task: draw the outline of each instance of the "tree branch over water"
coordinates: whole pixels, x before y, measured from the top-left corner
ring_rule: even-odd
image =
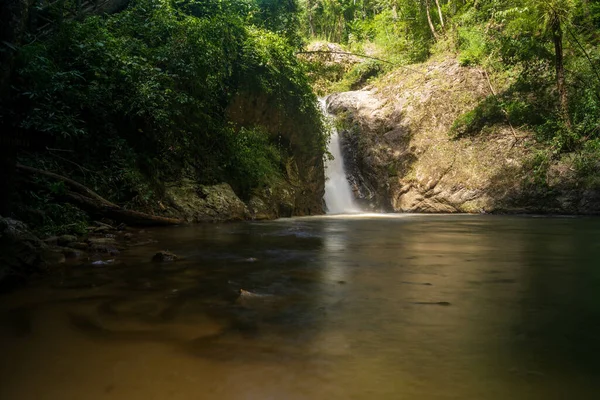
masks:
[[[70,187],[72,191],[67,190],[64,194],[65,198],[85,210],[92,213],[134,225],[177,225],[185,222],[176,218],[163,217],[125,209],[105,199],[90,189],[79,183],[67,177],[47,171],[27,166],[17,163],[16,168],[24,173],[42,175],[52,179],[61,181]]]
[[[324,50],[313,50],[311,51],[302,51],[296,52],[297,56],[299,54],[337,54],[353,56],[371,59],[382,62],[392,65],[414,72],[425,75],[425,73],[398,64],[393,62],[375,57],[370,56],[363,54],[347,52],[340,51]]]

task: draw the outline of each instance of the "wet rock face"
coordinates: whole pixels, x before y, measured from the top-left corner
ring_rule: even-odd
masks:
[[[170,200],[170,204],[176,211],[178,216],[189,222],[203,222],[230,221],[251,219],[258,220],[273,219],[281,217],[290,217],[294,215],[304,215],[319,212],[313,205],[304,203],[308,196],[299,196],[297,187],[287,181],[273,182],[271,187],[255,191],[252,197],[245,203],[237,196],[229,184],[224,183],[212,186],[198,185],[191,181],[180,181],[168,186],[166,192]],[[310,198],[309,203],[314,202]]]
[[[371,209],[379,211],[414,212],[478,212],[491,207],[486,196],[486,187],[497,168],[507,162],[499,157],[503,142],[496,145],[496,140],[491,141],[492,145],[473,141],[467,143],[451,140],[449,133],[455,119],[486,96],[484,78],[472,70],[460,67],[457,62],[450,60],[440,63],[425,64],[396,77],[388,77],[387,85],[380,88],[369,87],[362,90],[332,95],[328,100],[329,110],[338,116],[346,129],[343,133],[347,169],[355,186],[356,197],[366,199]],[[519,158],[519,149],[515,149],[514,158]]]
[[[252,220],[261,220],[292,217],[294,215],[305,215],[297,208],[300,204],[296,203],[296,190],[287,182],[276,182],[271,187],[260,190],[256,190],[254,196],[247,202]],[[310,215],[310,211],[306,212]]]
[[[385,212],[393,211],[390,199],[390,185],[387,176],[387,168],[375,140],[377,136],[365,135],[366,132],[379,132],[386,123],[384,115],[379,114],[385,103],[373,96],[370,91],[361,90],[349,92],[333,94],[327,100],[328,111],[337,115],[345,128],[339,132],[342,153],[347,176],[358,204],[364,211]]]
[[[392,211],[388,197],[389,186],[384,182],[378,182],[376,167],[364,156],[359,143],[360,133],[355,130],[344,130],[339,133],[342,154],[344,159],[344,164],[348,180],[350,184],[357,203],[361,210],[377,212],[385,212]]]

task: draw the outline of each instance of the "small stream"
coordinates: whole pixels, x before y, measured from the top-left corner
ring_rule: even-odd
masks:
[[[157,242],[125,250],[115,263],[98,267],[88,262],[71,265],[65,271],[0,298],[0,399],[68,400],[73,399],[401,399],[593,399],[600,393],[600,341],[600,234],[598,218],[549,218],[484,216],[358,215],[302,218],[256,223],[211,224],[150,230],[142,234]],[[185,258],[181,262],[151,263],[153,253],[165,248]]]

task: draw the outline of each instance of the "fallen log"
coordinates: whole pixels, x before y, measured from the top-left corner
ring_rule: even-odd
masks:
[[[43,175],[50,178],[61,181],[70,186],[72,190],[86,196],[97,200],[107,205],[114,207],[119,207],[115,204],[110,202],[99,195],[90,189],[79,183],[71,179],[58,174],[43,170],[27,166],[17,163],[16,168],[25,172],[36,174]]]
[[[42,175],[63,182],[72,190],[68,190],[62,195],[65,200],[76,205],[88,213],[132,225],[143,226],[176,225],[185,223],[181,219],[158,216],[125,209],[105,199],[90,189],[71,179],[55,173],[17,164],[17,169],[23,172]]]
[[[98,215],[110,219],[125,223],[129,225],[144,226],[178,225],[185,222],[179,219],[152,215],[132,210],[128,210],[117,206],[109,206],[97,200],[73,192],[67,191],[64,195],[67,201],[70,201],[91,214]]]

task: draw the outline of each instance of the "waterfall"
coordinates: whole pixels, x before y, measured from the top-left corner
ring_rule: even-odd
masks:
[[[333,155],[334,159],[325,161],[325,174],[326,178],[324,199],[327,207],[327,214],[337,214],[358,213],[360,210],[355,203],[353,194],[345,171],[339,135],[336,128],[332,128],[331,136],[328,146],[328,151]],[[327,113],[325,100],[323,97],[320,101],[324,115],[331,119],[331,116]]]

